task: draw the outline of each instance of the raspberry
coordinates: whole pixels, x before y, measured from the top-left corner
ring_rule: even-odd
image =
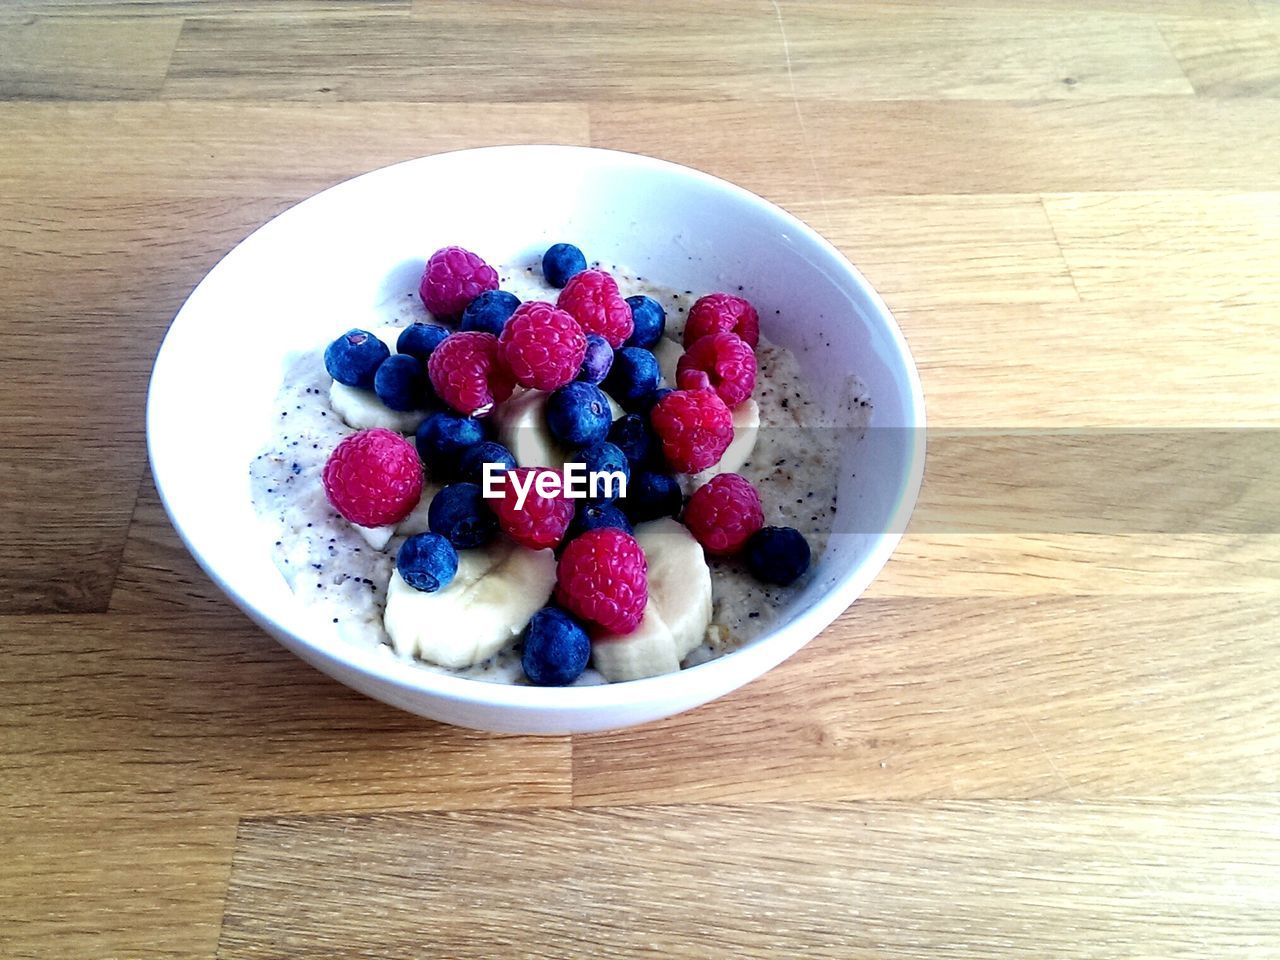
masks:
[[[709,553],[720,555],[731,555],[741,550],[750,536],[763,527],[764,521],[761,500],[755,488],[743,477],[734,473],[723,473],[716,476],[695,491],[690,498],[683,514],[683,522]]]
[[[329,456],[321,476],[329,503],[349,522],[366,527],[374,527],[397,523],[405,518],[419,502],[423,484],[422,466],[412,443],[399,434],[387,429],[375,428],[351,434],[342,440]]]
[[[634,327],[631,308],[621,296],[616,282],[608,272],[593,269],[580,272],[571,277],[559,296],[556,304],[575,318],[585,333],[596,333],[605,337],[614,349],[620,347],[632,334]]]
[[[643,551],[634,537],[619,528],[605,527],[586,531],[567,545],[558,563],[556,597],[559,604],[578,616],[614,633],[631,633],[641,620],[648,599],[647,564]]]
[[[436,251],[427,261],[420,284],[419,293],[426,308],[439,319],[457,319],[474,298],[483,292],[496,289],[499,283],[498,273],[477,255],[458,246],[449,246]]]
[[[578,323],[571,315],[547,302],[526,302],[518,307],[507,322],[500,338],[502,356],[517,382],[526,387],[549,391],[572,381],[581,367],[587,348],[586,337]]]
[[[513,477],[509,475],[503,485],[502,499],[491,499],[489,503],[504,533],[523,546],[535,549],[559,546],[574,515],[574,503],[560,494],[551,498],[539,496],[536,487],[538,474],[559,475],[558,471],[547,468],[525,468],[510,471],[511,475],[518,476],[521,488],[528,482],[527,495],[521,508],[517,508],[517,494]]]
[[[664,456],[672,469],[681,473],[694,473],[717,463],[733,439],[732,417],[728,408],[716,393],[710,390],[675,390],[663,397],[650,412],[651,422],[661,442]]]
[[[428,357],[428,372],[433,387],[440,398],[455,410],[468,416],[480,416],[490,411],[494,404],[508,399],[513,391],[513,381],[500,357],[499,340],[491,334],[475,331],[450,333]]]
[[[687,347],[703,336],[720,332],[734,332],[754,350],[759,342],[759,320],[755,308],[745,299],[725,293],[712,293],[701,298],[690,308],[684,331],[683,342]]]
[[[735,333],[723,332],[701,337],[692,343],[677,362],[677,382],[680,387],[687,388],[682,378],[686,371],[702,371],[707,375],[711,387],[730,408],[735,407],[751,396],[755,384],[757,369],[754,350]]]

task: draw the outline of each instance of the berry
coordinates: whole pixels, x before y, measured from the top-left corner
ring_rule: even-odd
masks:
[[[414,322],[400,333],[396,345],[397,352],[414,356],[425,365],[430,354],[451,332],[445,327],[430,323]]]
[[[418,426],[415,439],[417,449],[422,461],[437,479],[449,479],[456,475],[462,455],[467,450],[485,440],[485,428],[482,422],[470,417],[464,417],[448,411],[440,411],[430,415]]]
[[[665,396],[673,392],[672,388],[666,387],[660,387],[643,398],[635,404],[634,412],[641,414],[647,417],[650,413],[655,405]]]
[[[586,350],[582,364],[576,378],[582,381],[598,384],[604,380],[610,371],[614,358],[614,352],[608,341],[599,334],[592,333],[586,335]]]
[[[500,356],[498,339],[491,334],[474,331],[451,333],[431,354],[428,360],[428,371],[431,383],[438,397],[458,412],[469,415],[483,415],[491,410],[494,404],[510,398],[514,384]]]
[[[651,351],[639,347],[624,347],[616,351],[611,371],[602,386],[626,409],[631,409],[657,389],[661,375],[658,362]]]
[[[581,250],[572,244],[564,243],[556,243],[545,252],[542,261],[543,274],[548,283],[557,288],[563,288],[572,277],[586,269],[587,262]]]
[[[692,494],[684,511],[683,522],[709,553],[720,555],[731,555],[741,550],[747,539],[763,526],[764,520],[760,496],[748,480],[735,473],[723,473],[715,476]]]
[[[788,527],[770,526],[763,528],[752,535],[746,544],[745,557],[746,566],[752,575],[763,582],[786,586],[795,582],[809,567],[811,556],[809,545],[802,534],[798,530]]]
[[[620,508],[612,502],[579,504],[566,535],[566,540],[572,540],[588,530],[611,527],[623,530],[628,533],[632,533],[632,525]]]
[[[331,453],[324,467],[322,478],[326,495],[331,505],[348,521],[359,526],[376,527],[397,523],[405,518],[419,502],[423,483],[422,465],[412,444],[399,434],[387,429],[377,428],[354,433],[344,438]]]
[[[458,555],[453,545],[445,538],[435,533],[422,533],[410,537],[401,545],[396,558],[396,567],[401,577],[410,587],[423,592],[431,593],[448,586],[456,574],[458,565]]]
[[[525,629],[523,639],[522,665],[526,676],[533,684],[543,686],[565,686],[573,683],[586,668],[591,650],[589,637],[580,625],[568,614],[556,607],[544,607],[533,615]]]
[[[666,316],[663,307],[651,297],[639,295],[626,298],[626,302],[631,310],[633,325],[633,332],[626,342],[626,346],[652,348],[664,333]]]
[[[546,417],[549,430],[556,439],[571,448],[591,445],[605,439],[612,420],[611,410],[606,396],[597,385],[576,381],[559,388],[550,394],[546,406]]]
[[[485,463],[494,463],[500,465],[502,473],[517,468],[517,462],[506,446],[496,441],[486,440],[468,448],[463,452],[458,463],[458,475],[461,480],[483,486],[484,469]]]
[[[636,413],[629,413],[614,421],[610,427],[607,437],[609,442],[617,446],[632,465],[651,463],[657,450],[657,442],[647,418]]]
[[[633,523],[639,523],[679,514],[683,503],[683,497],[679,484],[672,475],[657,471],[637,470],[632,473],[626,497],[618,503]]]
[[[694,473],[717,463],[733,439],[732,417],[729,409],[715,392],[708,390],[676,390],[664,396],[651,411],[651,422],[661,442],[663,455],[670,466],[679,473]]]
[[[677,372],[677,387],[682,390],[712,390],[711,380],[708,374],[700,369],[689,368]]]
[[[442,536],[458,549],[467,549],[481,546],[491,541],[497,532],[498,524],[482,494],[481,487],[474,483],[463,482],[450,484],[444,487],[431,499],[428,509],[428,524],[431,531]]]
[[[526,387],[543,390],[552,390],[573,380],[579,371],[587,348],[586,337],[576,320],[567,313],[548,303],[535,301],[523,304],[516,310],[507,323],[500,340],[502,357],[517,382]]]
[[[734,333],[722,332],[701,337],[692,343],[678,360],[677,369],[678,378],[684,375],[686,371],[702,371],[708,376],[710,386],[730,408],[735,407],[751,396],[755,385],[757,369],[754,351],[747,343]],[[680,386],[685,389],[684,381],[677,379]]]
[[[502,498],[488,500],[504,533],[521,545],[533,549],[540,549],[557,546],[563,539],[574,513],[573,501],[564,497],[558,471],[541,468],[518,468],[509,474],[502,488]],[[557,494],[552,497],[544,497],[537,490],[538,474],[549,474],[557,477]],[[522,487],[527,484],[527,495],[521,507],[516,506],[518,497],[514,480],[517,476]]]
[[[372,333],[359,329],[352,329],[330,343],[324,351],[324,361],[327,372],[336,382],[355,387],[369,389],[373,387],[376,370],[390,354],[388,347]]]
[[[425,306],[435,317],[446,320],[454,319],[461,315],[468,304],[480,294],[498,287],[499,280],[497,272],[477,255],[457,246],[449,246],[436,251],[427,261],[420,284],[419,292]]]
[[[646,558],[634,536],[615,528],[599,528],[585,532],[567,545],[558,562],[556,597],[558,602],[572,613],[613,633],[625,634],[632,632],[641,620],[648,599]]]
[[[500,336],[509,318],[520,305],[520,300],[511,293],[500,290],[488,290],[475,297],[464,310],[460,323],[460,329],[466,331],[474,330]]]
[[[687,317],[683,340],[686,347],[705,335],[722,332],[734,332],[754,350],[759,342],[759,320],[755,308],[745,299],[725,293],[713,293],[699,299],[690,309]]]
[[[374,389],[381,402],[392,410],[405,411],[421,409],[427,398],[428,382],[424,365],[415,357],[405,354],[396,354],[387,358],[379,367],[374,377]]]
[[[615,349],[621,346],[633,332],[631,309],[620,295],[616,282],[612,276],[602,270],[584,270],[571,278],[558,297],[557,306],[571,314],[580,324],[584,332],[601,334]]]
[[[568,462],[584,464],[588,479],[588,495],[594,501],[612,501],[620,495],[630,477],[630,468],[626,456],[615,444],[605,441],[572,452]],[[601,480],[593,487],[591,483],[591,475],[604,473],[621,474],[624,479],[624,484],[610,483]]]

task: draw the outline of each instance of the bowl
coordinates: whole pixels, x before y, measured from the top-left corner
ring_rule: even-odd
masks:
[[[251,234],[210,271],[178,312],[156,358],[147,403],[147,442],[155,480],[170,520],[195,559],[236,605],[289,650],[339,681],[381,701],[439,721],[496,732],[558,734],[618,728],[672,715],[710,701],[762,675],[814,638],[855,600],[890,557],[914,505],[922,475],[924,407],[918,376],[906,342],[885,304],[849,261],[801,220],[742,188],[696,170],[639,155],[582,147],[527,145],[466,150],[411,160],[356,177],[297,204]],[[624,264],[669,287],[703,291],[741,284],[760,312],[764,335],[794,351],[810,386],[824,403],[835,403],[852,373],[860,378],[874,406],[871,430],[843,433],[836,530],[806,583],[780,613],[774,628],[727,656],[668,675],[600,686],[557,688],[505,685],[439,674],[345,641],[294,596],[276,567],[250,500],[248,463],[270,436],[269,408],[280,385],[286,354],[324,344],[390,298],[414,289],[425,258],[434,249],[454,243],[476,251],[492,263],[510,262],[568,238],[605,263]],[[780,306],[787,323],[771,322]]]

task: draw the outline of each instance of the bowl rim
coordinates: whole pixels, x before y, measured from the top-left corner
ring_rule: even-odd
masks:
[[[814,639],[859,597],[895,551],[919,495],[925,456],[925,402],[916,364],[898,322],[878,293],[845,255],[812,227],[778,205],[734,183],[692,167],[646,155],[597,147],[554,144],[513,144],[453,150],[399,161],[341,181],[298,201],[252,231],[215,263],[187,297],[170,323],[154,361],[146,402],[147,451],[152,475],[167,516],[189,553],[215,584],[247,615],[313,664],[356,673],[404,691],[459,704],[567,713],[651,704],[657,701],[703,701],[758,677]],[[611,164],[687,178],[780,219],[827,255],[878,314],[906,372],[906,426],[913,438],[905,473],[889,522],[859,563],[841,574],[818,600],[738,650],[677,672],[643,679],[585,686],[545,687],[499,683],[435,672],[344,640],[307,637],[251,603],[205,557],[174,510],[166,491],[166,480],[179,465],[168,460],[156,441],[158,371],[172,361],[166,348],[190,301],[262,234],[322,197],[406,168],[474,154],[518,154],[532,151],[597,156]]]

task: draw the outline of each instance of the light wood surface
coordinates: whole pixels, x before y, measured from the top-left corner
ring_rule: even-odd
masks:
[[[437,2],[433,0],[15,0],[0,9],[0,881],[0,958],[643,957],[1280,957],[1280,485],[1280,8],[1271,0],[903,0],[899,2]],[[934,432],[920,509],[900,549],[865,597],[797,656],[749,687],[693,713],[635,730],[573,738],[503,738],[442,727],[362,698],[294,659],[248,623],[201,574],[170,530],[146,471],[142,411],[149,365],[169,320],[201,275],[252,228],[309,193],[383,163],[470,145],[525,141],[593,144],[656,154],[721,174],[794,210],[840,246],[886,296],[918,357]]]

